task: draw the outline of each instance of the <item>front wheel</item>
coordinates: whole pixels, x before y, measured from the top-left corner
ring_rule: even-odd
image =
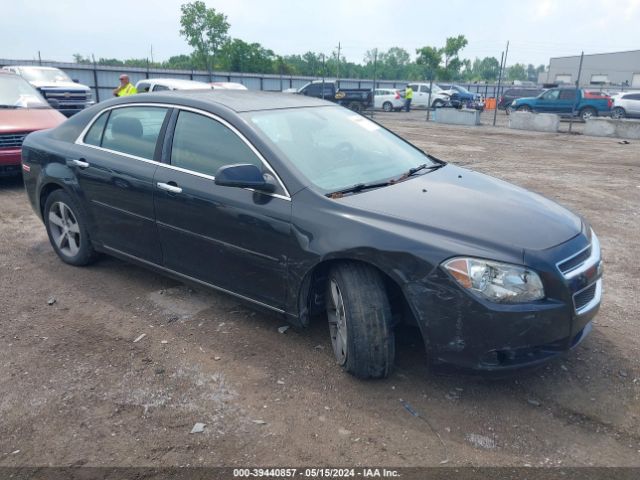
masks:
[[[50,242],[60,259],[69,264],[79,266],[86,265],[92,262],[96,256],[89,237],[85,219],[80,209],[73,200],[70,195],[62,190],[56,190],[47,197],[44,210],[44,219],[47,232]]]
[[[517,109],[518,112],[528,112],[528,113],[532,112],[532,108],[527,105],[521,105],[523,106],[519,106]]]
[[[350,262],[338,265],[330,271],[325,298],[327,314],[333,351],[338,364],[348,372],[359,378],[383,378],[388,376],[392,368],[395,354],[395,339],[392,324],[392,314],[382,277],[376,270],[368,265]]]
[[[445,102],[439,99],[437,99],[432,103],[432,107],[435,108],[439,108],[444,107],[445,103]]]

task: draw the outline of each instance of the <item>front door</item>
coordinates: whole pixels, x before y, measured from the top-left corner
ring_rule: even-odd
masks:
[[[219,186],[214,183],[215,171],[225,164],[252,163],[268,171],[256,152],[225,122],[208,115],[182,110],[177,117],[171,142],[167,149],[170,165],[159,166],[155,176],[156,194],[155,198],[156,216],[164,257],[164,266],[169,269],[277,309],[283,309],[286,298],[286,281],[287,253],[292,243],[290,224],[291,203],[283,189],[273,196],[245,189]]]
[[[157,167],[156,154],[158,140],[169,109],[160,107],[136,106],[127,106],[106,111],[95,121],[85,136],[74,148],[74,157],[67,160],[68,165],[75,170],[82,191],[86,198],[86,204],[95,227],[94,232],[96,242],[108,248],[155,263],[161,263],[161,253],[154,216],[153,196],[155,192],[153,180]]]

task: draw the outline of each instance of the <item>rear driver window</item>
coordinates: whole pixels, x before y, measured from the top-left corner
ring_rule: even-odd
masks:
[[[104,112],[94,123],[86,135],[85,134],[84,143],[91,145],[100,146],[104,129],[105,124],[108,118],[109,112]]]
[[[172,144],[171,164],[178,167],[204,174],[214,176],[218,168],[225,165],[244,163],[253,164],[261,168],[262,164],[260,160],[247,145],[231,130],[217,121],[205,116],[185,111],[181,111],[178,117]]]
[[[157,140],[168,109],[155,107],[125,107],[112,110],[105,129],[101,146],[108,149],[132,155],[146,159],[153,159]]]

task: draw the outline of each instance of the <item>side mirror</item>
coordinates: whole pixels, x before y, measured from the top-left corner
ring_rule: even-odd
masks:
[[[250,188],[265,192],[274,192],[276,189],[276,184],[273,178],[269,175],[264,175],[259,167],[252,164],[236,164],[232,165],[226,165],[219,168],[215,175],[215,185],[243,188]]]

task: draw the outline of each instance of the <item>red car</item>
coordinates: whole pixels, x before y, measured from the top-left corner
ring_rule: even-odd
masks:
[[[0,71],[0,176],[20,174],[21,154],[22,143],[27,134],[37,130],[52,128],[63,122],[67,118],[51,107],[37,91],[34,87],[18,75]]]

